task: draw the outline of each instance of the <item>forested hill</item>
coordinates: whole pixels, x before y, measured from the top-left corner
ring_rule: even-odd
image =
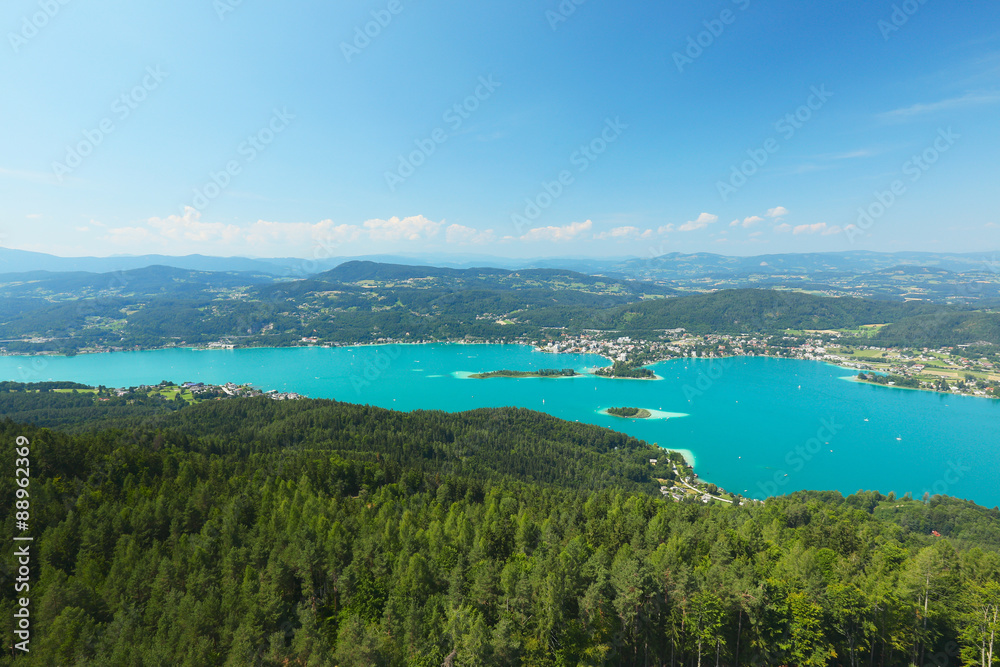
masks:
[[[664,329],[684,329],[693,333],[783,334],[788,329],[857,329],[860,325],[887,324],[858,343],[888,346],[936,347],[986,342],[1000,346],[1000,313],[989,310],[990,300],[946,305],[925,300],[834,297],[781,289],[725,289],[707,293],[684,294],[670,287],[649,282],[587,275],[563,269],[440,268],[352,261],[304,280],[287,280],[246,273],[207,273],[158,266],[115,274],[52,274],[41,272],[0,276],[0,343],[9,352],[75,352],[228,342],[237,346],[289,346],[303,343],[360,343],[378,341],[452,340],[533,341],[560,334],[590,331],[658,338]]]
[[[634,304],[620,308],[611,326],[624,330],[654,329],[680,326],[697,333],[717,332],[734,333],[773,332],[789,329],[837,329],[852,328],[866,324],[881,324],[957,311],[946,306],[917,301],[904,302],[858,298],[826,297],[791,291],[756,289],[723,290],[679,299],[660,300]]]
[[[617,292],[623,294],[675,295],[678,290],[648,282],[588,275],[564,269],[538,268],[511,270],[507,269],[483,267],[462,269],[390,264],[367,261],[349,261],[331,270],[312,276],[313,281],[349,284],[362,283],[375,283],[385,287],[400,287],[406,284],[412,287],[447,289],[453,291],[473,288],[484,289],[526,289],[543,287],[592,290],[596,288],[601,292]]]
[[[626,436],[517,409],[481,410],[455,415],[433,412],[398,413],[325,401],[276,402],[261,398],[206,403],[163,414],[117,415],[118,424],[80,423],[76,434],[1,421],[0,438],[12,444],[19,435],[30,440],[30,592],[32,651],[17,661],[26,666],[75,665],[435,665],[844,665],[975,664],[992,631],[986,619],[1000,604],[1000,512],[937,496],[926,503],[874,494],[801,493],[741,507],[664,500],[654,488],[648,447]],[[13,541],[4,541],[2,615],[14,618]],[[15,507],[13,474],[0,480],[2,503]],[[4,468],[13,471],[18,454],[12,445],[0,450]],[[5,535],[17,535],[14,512],[6,512]],[[7,647],[15,642],[9,622],[2,628]]]
[[[146,297],[164,295],[206,296],[224,290],[243,288],[274,282],[274,277],[263,274],[244,272],[217,272],[185,270],[164,266],[152,266],[143,268],[111,273],[61,272],[38,271],[0,274],[0,294],[14,298],[21,297],[53,297],[57,300],[120,297]]]
[[[346,262],[331,270],[319,274],[313,277],[320,280],[348,283],[362,281],[407,280],[415,278],[445,277],[452,278],[471,274],[476,275],[505,275],[512,272],[501,269],[460,269],[425,266],[414,266],[353,260]]]
[[[225,338],[240,346],[282,346],[299,344],[304,337],[339,343],[367,342],[381,338],[420,340],[465,338],[508,339],[539,334],[539,327],[521,322],[521,315],[541,308],[562,307],[571,308],[576,319],[647,298],[661,298],[676,292],[671,288],[636,281],[590,276],[559,269],[530,269],[519,271],[496,269],[442,269],[351,261],[335,270],[306,279],[277,281],[245,274],[209,274],[158,267],[102,276],[37,274],[0,276],[0,342],[10,352],[31,352],[205,344]]]
[[[850,329],[872,324],[887,324],[861,343],[889,346],[903,345],[916,347],[967,344],[983,341],[1000,345],[1000,313],[972,310],[922,301],[907,301],[846,297],[830,297],[785,290],[759,289],[734,289],[672,298],[644,300],[601,311],[588,311],[566,306],[539,308],[523,314],[524,321],[537,326],[564,327],[571,329],[610,330],[644,336],[654,335],[664,330],[682,328],[692,333],[779,334],[789,329],[803,330]]]

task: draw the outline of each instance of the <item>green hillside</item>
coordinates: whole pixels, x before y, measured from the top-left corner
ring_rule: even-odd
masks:
[[[0,421],[5,469],[14,470],[18,435],[30,441],[30,581],[31,653],[17,660],[22,665],[607,665],[694,664],[845,665],[973,664],[994,628],[981,614],[996,612],[1000,599],[1000,512],[937,496],[926,503],[868,492],[844,498],[836,493],[800,493],[741,508],[662,499],[654,477],[665,473],[645,460],[656,450],[627,436],[518,409],[403,413],[325,401],[277,402],[262,398],[211,402],[159,414],[119,414],[115,423],[77,423],[75,434]],[[4,570],[2,613],[12,619],[16,604],[11,568]],[[16,485],[8,474],[0,485],[4,506],[14,507]],[[56,394],[29,394],[65,418]],[[20,535],[10,511],[4,517],[5,535]],[[3,563],[14,563],[14,542],[6,541]],[[7,646],[18,640],[4,624]]]

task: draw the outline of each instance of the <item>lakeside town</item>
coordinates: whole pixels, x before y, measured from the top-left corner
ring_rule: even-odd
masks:
[[[107,400],[112,397],[121,398],[129,398],[137,395],[150,396],[160,396],[169,400],[183,400],[189,402],[198,402],[208,400],[220,400],[232,398],[257,397],[263,396],[279,401],[307,398],[295,392],[282,392],[275,390],[263,391],[248,384],[239,385],[229,382],[222,384],[213,384],[201,382],[185,382],[178,385],[166,380],[157,385],[141,385],[129,387],[109,388],[101,386],[92,389],[100,400]]]
[[[988,343],[927,348],[887,347],[854,344],[857,332],[825,331],[789,331],[783,334],[697,334],[678,328],[659,331],[656,341],[619,335],[615,332],[591,330],[576,334],[558,329],[548,329],[546,338],[525,338],[485,340],[468,337],[446,340],[381,337],[369,342],[348,343],[325,341],[317,337],[304,337],[294,346],[323,348],[382,345],[453,343],[472,344],[525,344],[547,353],[596,354],[609,360],[613,366],[592,369],[605,377],[651,379],[655,376],[643,366],[671,359],[719,359],[744,356],[758,356],[821,361],[857,371],[859,381],[875,384],[1000,399],[1000,349]],[[200,350],[231,350],[243,347],[229,338],[196,346],[188,346],[182,342],[154,349],[191,347]],[[148,348],[100,347],[81,349],[80,354],[137,351]],[[25,356],[1,347],[0,356]],[[36,356],[58,356],[58,353],[40,353]]]
[[[918,389],[972,396],[1000,398],[1000,366],[995,357],[977,355],[966,345],[936,348],[901,348],[845,344],[839,331],[790,331],[783,335],[723,334],[694,334],[681,329],[660,331],[656,341],[599,331],[571,334],[563,330],[550,331],[546,339],[490,340],[459,339],[450,341],[380,338],[369,343],[348,344],[325,341],[315,337],[303,338],[298,347],[344,347],[378,345],[382,346],[449,343],[464,344],[524,344],[548,354],[590,354],[606,358],[612,365],[590,370],[605,377],[651,379],[656,377],[644,366],[672,359],[697,359],[724,360],[744,356],[754,356],[818,361],[857,371],[859,381],[885,386]],[[185,382],[178,385],[165,381],[157,385],[92,389],[101,401],[114,397],[127,400],[145,396],[196,403],[208,400],[266,396],[276,401],[306,398],[296,392],[263,391],[248,384]],[[649,459],[650,466],[672,469],[657,478],[662,496],[678,502],[744,504],[762,502],[721,488],[700,478],[680,452],[665,452],[668,458]],[[240,347],[227,340],[193,348],[204,350],[232,350]],[[482,377],[515,373],[510,371],[495,371]],[[548,375],[531,372],[524,375]]]
[[[821,361],[857,371],[861,380],[882,385],[921,389],[973,396],[1000,398],[1000,367],[994,351],[991,356],[972,354],[973,345],[962,345],[937,348],[902,348],[844,344],[840,340],[844,334],[835,331],[790,332],[786,335],[694,334],[676,329],[662,332],[660,340],[650,341],[623,336],[609,339],[596,332],[572,336],[564,335],[555,340],[534,343],[539,350],[551,353],[597,354],[623,366],[635,368],[665,360],[685,358],[716,359],[744,356],[759,356]]]

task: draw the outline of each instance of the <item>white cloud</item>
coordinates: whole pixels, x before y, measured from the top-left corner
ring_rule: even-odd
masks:
[[[666,225],[659,227],[657,231],[660,234],[665,234],[673,232],[675,230],[675,226],[671,223]]]
[[[564,226],[550,226],[531,229],[526,233],[520,237],[520,241],[540,241],[561,242],[570,241],[576,238],[578,235],[591,229],[593,224],[591,220],[583,222],[574,222]]]
[[[109,229],[104,239],[113,244],[121,246],[135,246],[141,244],[152,244],[161,246],[166,243],[165,239],[152,233],[148,228],[142,227],[122,227]]]
[[[293,243],[298,244],[320,242],[329,245],[349,243],[360,239],[363,229],[357,225],[337,224],[328,219],[315,223],[287,223],[258,220],[246,231],[245,242],[252,246]]]
[[[792,231],[792,226],[786,223],[782,223],[774,227],[774,231],[779,233],[783,233]]]
[[[742,227],[747,228],[764,221],[765,220],[761,217],[755,215],[745,218],[742,222]]]
[[[201,213],[195,208],[187,206],[182,215],[171,215],[165,218],[154,217],[149,219],[148,224],[161,235],[167,239],[178,241],[192,241],[201,243],[219,241],[226,243],[234,242],[240,237],[242,230],[237,225],[218,223],[201,223]]]
[[[134,251],[142,251],[137,246],[150,245],[176,252],[218,252],[256,252],[271,254],[280,252],[301,253],[320,246],[328,249],[355,242],[400,243],[435,239],[446,227],[445,221],[434,222],[421,215],[402,218],[372,219],[360,224],[339,224],[329,219],[314,223],[259,220],[248,226],[202,221],[200,211],[187,206],[182,214],[150,218],[145,225],[109,228],[103,239],[119,246],[132,246]],[[462,243],[486,242],[493,237],[491,230],[476,237],[476,230],[452,224],[447,240]],[[92,226],[102,226],[99,222],[92,220]]]
[[[593,235],[596,240],[629,240],[650,238],[653,234],[652,229],[642,230],[633,226],[622,226]]]
[[[826,223],[821,222],[819,223],[798,225],[794,227],[792,231],[793,235],[809,234],[820,233],[826,229]]]
[[[764,216],[771,218],[780,218],[784,216],[788,215],[788,211],[784,206],[778,206],[773,208],[768,209]]]
[[[493,242],[495,241],[495,232],[491,229],[481,231],[477,229],[457,224],[452,224],[446,228],[446,240],[448,244],[467,245],[481,245]]]
[[[393,217],[387,220],[375,219],[364,222],[363,226],[372,241],[394,242],[403,240],[410,241],[416,241],[431,238],[437,235],[445,223],[441,222],[434,222],[421,215],[404,218]]]
[[[702,229],[713,223],[718,222],[718,217],[719,216],[703,212],[698,217],[696,220],[686,222],[677,229],[680,231],[694,231]]]

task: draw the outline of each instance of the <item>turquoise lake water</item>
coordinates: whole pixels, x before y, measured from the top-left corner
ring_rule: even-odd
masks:
[[[223,351],[168,350],[59,357],[0,357],[0,379],[20,381],[71,380],[93,385],[124,386],[158,383],[162,380],[249,383],[259,387],[402,410],[433,409],[460,411],[483,407],[516,406],[542,411],[558,417],[613,428],[664,447],[690,452],[700,476],[734,492],[757,498],[803,489],[838,490],[846,494],[862,489],[911,493],[918,499],[926,492],[962,497],[990,507],[1000,504],[1000,401],[866,385],[851,381],[852,371],[817,362],[753,357],[721,360],[672,360],[651,367],[662,380],[626,380],[595,377],[467,379],[466,374],[502,369],[572,368],[581,372],[609,362],[594,355],[546,354],[526,346],[441,344],[339,348],[246,349]],[[631,405],[681,416],[642,420],[624,419],[600,413],[602,409]]]

